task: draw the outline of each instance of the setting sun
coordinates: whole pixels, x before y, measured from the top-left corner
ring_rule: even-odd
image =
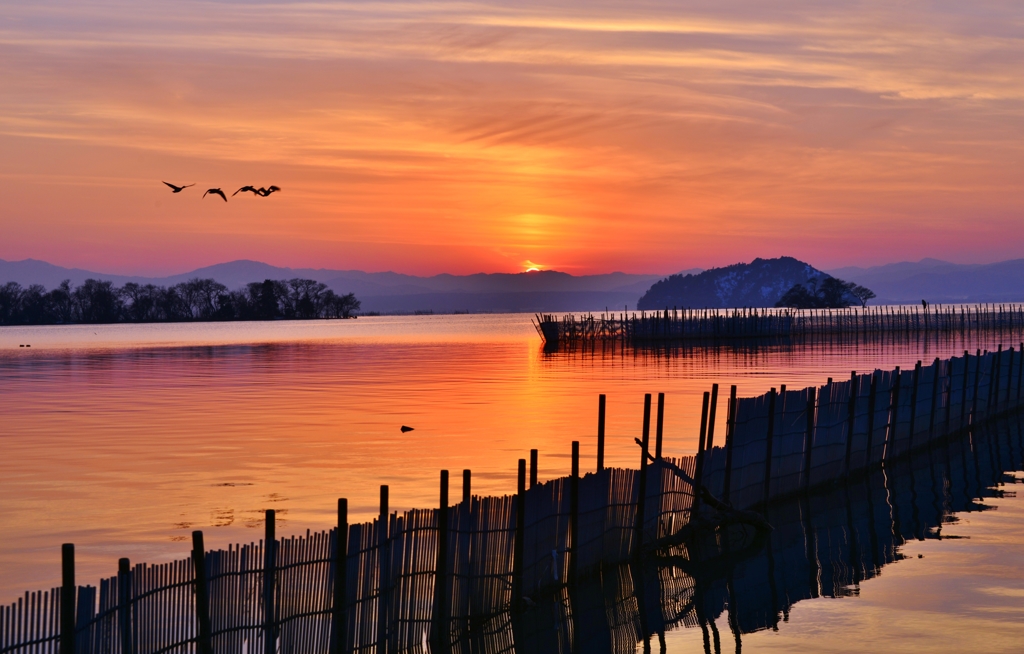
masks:
[[[538,272],[545,269],[546,267],[540,264],[535,263],[529,260],[522,263],[526,273],[527,272]]]

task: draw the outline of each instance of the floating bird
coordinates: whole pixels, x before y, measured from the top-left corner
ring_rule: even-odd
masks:
[[[402,433],[404,433],[415,430],[414,429],[414,428],[403,425],[400,429]]]
[[[205,198],[207,194],[211,194],[218,195],[227,203],[227,198],[224,193],[220,188],[213,188],[209,189],[204,193],[203,198]]]
[[[240,192],[251,192],[255,195],[260,195],[260,193],[254,186],[248,185],[242,187],[232,194],[232,196],[236,195]]]
[[[274,185],[272,185],[268,188],[264,188],[262,187],[256,191],[260,196],[264,197],[268,196],[274,192],[281,191],[281,188]]]
[[[172,193],[179,193],[184,189],[195,185],[194,183],[192,184],[181,186],[177,186],[173,184],[164,181],[163,183],[172,189]]]

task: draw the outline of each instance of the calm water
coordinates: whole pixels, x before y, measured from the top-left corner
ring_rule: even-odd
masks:
[[[539,448],[541,478],[568,474],[570,441],[580,440],[585,469],[594,465],[597,394],[608,394],[608,464],[635,467],[644,392],[667,393],[665,452],[689,453],[695,450],[701,395],[713,382],[738,385],[741,396],[783,384],[796,388],[863,371],[996,347],[1006,336],[964,343],[960,340],[804,347],[694,348],[666,353],[545,353],[528,315],[365,317],[355,321],[0,328],[0,476],[5,500],[0,507],[0,601],[8,601],[21,591],[58,583],[60,542],[76,543],[82,583],[116,570],[117,557],[152,562],[185,557],[191,529],[204,529],[209,548],[261,537],[263,510],[278,509],[280,534],[329,527],[337,497],[349,497],[355,521],[375,515],[379,484],[390,484],[393,509],[434,506],[438,469],[473,469],[475,493],[505,494],[514,491],[516,460]],[[947,646],[1024,633],[1024,566],[1018,544],[1024,541],[1024,500],[1006,497],[994,501],[1000,510],[972,515],[956,524],[964,539],[912,543],[905,548],[912,559],[886,567],[882,577],[864,582],[856,599],[801,601],[778,632],[761,632],[744,641],[746,649],[873,649],[893,646],[922,631],[937,636],[920,650],[961,649]],[[700,648],[700,629],[669,633],[670,651]],[[846,635],[869,631],[874,645],[864,646]],[[401,424],[416,430],[402,435]]]

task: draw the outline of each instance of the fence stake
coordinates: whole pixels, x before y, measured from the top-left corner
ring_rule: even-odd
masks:
[[[987,400],[986,417],[998,412],[998,397],[1000,389],[1000,384],[1002,352],[1002,344],[999,343],[997,352],[994,358],[993,365],[990,375],[990,383],[988,396]]]
[[[1008,349],[1008,362],[1007,360],[1008,367],[1007,382],[1006,395],[1005,408],[1009,408],[1011,405],[1012,378],[1014,359],[1014,350],[1012,346]]]
[[[977,418],[978,396],[980,379],[981,357],[981,351],[979,347],[976,352],[975,358],[976,360],[974,382],[971,415],[971,424],[972,426],[977,423]]]
[[[347,617],[346,613],[347,595],[347,567],[349,527],[347,513],[347,499],[339,498],[337,509],[337,527],[335,543],[334,562],[333,625],[332,632],[333,654],[341,654],[347,649]]]
[[[466,506],[466,510],[469,511],[471,502],[471,469],[463,469],[463,502]]]
[[[516,509],[516,526],[513,557],[513,571],[514,579],[513,583],[514,593],[513,602],[517,606],[523,597],[523,583],[525,515],[526,471],[526,459],[518,459],[518,477]]]
[[[437,518],[437,526],[438,534],[434,589],[435,593],[434,604],[434,633],[433,642],[436,649],[440,651],[447,651],[450,641],[448,625],[447,575],[448,549],[449,470],[440,470],[439,507]]]
[[[965,424],[966,410],[967,391],[969,383],[969,366],[970,356],[969,351],[964,350],[964,373],[962,387],[961,409],[960,420],[958,427],[958,429],[963,429]]]
[[[655,450],[655,458],[661,461],[663,449],[663,423],[664,417],[665,393],[658,393],[656,427]]]
[[[879,375],[872,373],[870,381],[868,404],[868,416],[866,446],[865,468],[870,467],[873,463],[873,440],[874,424],[876,408],[877,381]]]
[[[604,470],[605,433],[606,397],[604,394],[599,394],[599,401],[598,429],[597,438],[597,472]]]
[[[848,412],[848,425],[846,433],[845,472],[845,476],[850,476],[852,446],[855,426],[856,414],[856,404],[858,393],[858,377],[856,371],[852,371],[851,375]]]
[[[737,404],[737,389],[736,385],[732,385],[730,391],[730,396],[727,415],[726,436],[726,462],[723,483],[723,500],[728,503],[730,499],[731,482],[733,459],[733,438],[735,427]]]
[[[206,572],[205,557],[205,550],[203,532],[197,530],[192,533],[193,547],[192,558],[195,582],[195,598],[197,633],[197,648],[198,654],[212,654],[212,634],[209,601],[209,590]]]
[[[67,543],[62,545],[62,576],[60,616],[60,645],[59,650],[60,654],[75,654],[76,600],[76,594],[74,544]]]
[[[769,498],[771,475],[772,450],[775,418],[776,396],[776,388],[771,388],[769,395],[768,422],[766,438],[766,457],[764,479],[764,491],[763,496],[765,509],[767,509]]]
[[[918,361],[915,365],[912,377],[912,384],[910,408],[910,417],[907,453],[913,449],[916,424],[916,412],[918,400],[920,374],[921,372],[921,361]]]
[[[805,412],[806,418],[804,445],[804,474],[803,485],[805,493],[809,489],[810,485],[813,446],[814,416],[816,388],[811,387],[809,391]]]
[[[931,391],[932,395],[931,399],[929,429],[928,437],[929,441],[934,438],[935,414],[938,406],[940,373],[939,372],[941,364],[940,358],[936,357],[933,363],[933,377]]]
[[[277,649],[276,644],[275,622],[276,618],[275,601],[276,555],[276,510],[268,509],[265,514],[264,563],[263,588],[264,618],[264,654],[276,654]]]
[[[645,394],[641,447],[641,462],[639,471],[636,509],[635,540],[634,555],[639,557],[643,544],[643,528],[645,520],[645,500],[647,485],[648,452],[650,441],[651,394]]]
[[[530,458],[529,475],[530,479],[529,484],[529,488],[535,488],[538,484],[538,449],[530,449]]]
[[[579,540],[579,480],[580,475],[579,458],[579,441],[572,441],[572,459],[570,486],[570,537],[568,582],[571,586],[577,583]]]
[[[719,385],[716,382],[712,387],[710,399],[708,423],[707,438],[705,450],[710,451],[713,446],[713,441],[717,410],[717,405]]]
[[[899,397],[901,377],[900,367],[897,366],[894,371],[893,380],[893,384],[890,395],[890,417],[886,437],[886,443],[883,455],[883,460],[888,460],[892,455],[892,451],[894,447],[897,427]]]
[[[378,563],[377,567],[378,585],[377,618],[377,635],[376,650],[378,654],[387,654],[388,587],[390,580],[389,549],[390,514],[389,505],[389,485],[380,485],[380,500],[378,526]],[[266,654],[274,654],[270,652]]]
[[[703,396],[701,420],[699,434],[698,448],[695,459],[694,485],[693,492],[693,501],[691,509],[691,519],[695,519],[699,514],[700,508],[701,490],[703,483],[704,454],[706,443],[710,398],[709,392],[704,392]]]
[[[117,577],[119,598],[118,603],[118,622],[121,646],[121,654],[132,654],[134,641],[132,634],[132,613],[131,609],[132,589],[130,562],[128,558],[120,558],[118,564],[118,573]]]
[[[1022,390],[1024,387],[1024,342],[1021,342],[1019,346],[1019,350],[1021,357],[1021,362],[1018,368],[1018,380],[1016,400],[1019,404],[1021,398]]]

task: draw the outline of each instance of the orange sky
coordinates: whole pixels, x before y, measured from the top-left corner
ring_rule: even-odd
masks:
[[[1024,22],[1017,2],[818,3],[814,2],[385,2],[292,3],[26,2],[14,0],[0,6],[0,259],[35,258],[112,273],[164,274],[243,257],[278,265],[389,270],[418,274],[519,271],[533,263],[577,274],[613,271],[665,273],[789,253],[823,267],[937,257],[966,263],[1023,257]],[[199,199],[204,189],[218,185],[230,192],[245,184],[280,185],[284,190],[270,198]],[[159,180],[198,185],[175,196]]]

